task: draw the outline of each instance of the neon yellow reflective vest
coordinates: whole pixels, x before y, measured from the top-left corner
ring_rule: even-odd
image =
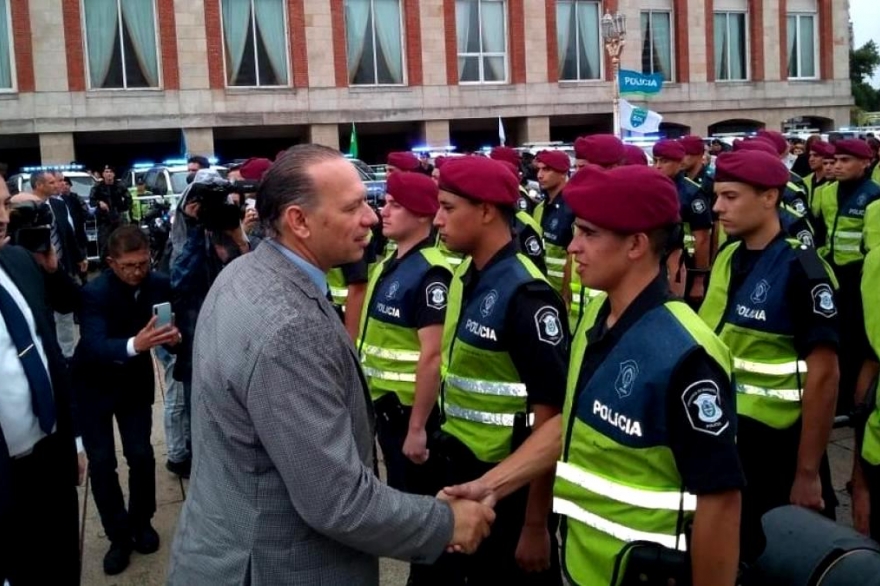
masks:
[[[880,204],[869,205],[865,218],[864,243],[866,254],[862,273],[861,290],[864,309],[865,324],[868,340],[876,356],[880,356],[880,293],[880,234]],[[875,405],[874,410],[869,416],[865,431],[861,454],[864,459],[873,465],[880,465],[880,405]]]
[[[603,292],[589,304],[574,336],[563,416],[563,446],[561,460],[557,464],[553,493],[553,510],[563,516],[562,568],[570,582],[580,586],[604,586],[611,583],[616,558],[627,542],[652,541],[671,549],[686,550],[685,527],[696,511],[696,497],[682,490],[683,482],[669,444],[666,408],[669,385],[678,362],[700,346],[730,376],[730,356],[726,347],[685,303],[671,300],[650,310],[631,326],[588,380],[579,380],[588,343],[587,336],[607,298]],[[717,421],[721,434],[731,422],[723,417],[718,397],[708,393],[693,397],[703,421]]]
[[[836,266],[842,266],[863,260],[864,256],[862,249],[863,233],[867,208],[880,199],[880,186],[866,177],[857,189],[843,202],[838,201],[839,183],[835,182],[822,189],[821,204],[821,215],[825,222],[828,236],[826,244],[819,249],[820,255]]]
[[[415,317],[416,307],[422,296],[428,296],[426,302],[440,309],[446,306],[448,293],[445,287],[437,286],[434,290],[424,291],[421,286],[427,272],[434,268],[440,267],[452,274],[443,254],[435,247],[427,247],[409,253],[392,269],[385,273],[385,268],[394,262],[393,258],[385,259],[372,274],[367,288],[365,308],[361,315],[357,345],[365,377],[373,400],[377,400],[389,392],[396,393],[402,405],[411,406],[414,399],[417,365],[420,353],[420,345]]]
[[[780,237],[770,243],[736,292],[730,290],[733,257],[742,245],[741,241],[733,242],[720,251],[713,267],[708,290],[699,314],[729,348],[734,358],[733,366],[738,413],[775,429],[787,429],[800,418],[802,410],[802,396],[807,374],[806,362],[799,359],[794,343],[794,317],[787,309],[787,291],[793,265],[801,262],[801,255],[816,255],[815,251],[797,240]],[[827,284],[818,284],[813,291],[816,310],[836,314],[833,288]],[[810,260],[829,280],[834,283],[832,270],[817,257]]]
[[[457,438],[481,461],[489,463],[499,462],[510,454],[515,416],[520,413],[528,416],[527,391],[509,354],[504,348],[506,323],[511,301],[519,289],[527,283],[547,280],[525,255],[518,253],[500,259],[481,271],[479,280],[466,302],[463,298],[462,279],[473,261],[469,257],[460,265],[452,279],[443,336],[442,395],[443,431]]]
[[[573,235],[575,215],[563,200],[561,191],[551,203],[544,201],[539,204],[535,211],[535,218],[542,228],[545,252],[545,262],[547,270],[547,280],[556,291],[562,294],[565,264],[569,257],[567,247]]]

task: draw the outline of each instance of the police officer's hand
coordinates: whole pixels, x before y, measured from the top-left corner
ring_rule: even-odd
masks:
[[[425,429],[414,429],[410,428],[405,439],[403,450],[404,455],[415,464],[423,464],[429,459],[429,451],[427,448],[427,434]]]
[[[798,472],[791,490],[790,497],[791,504],[818,511],[822,511],[825,506],[822,496],[822,487],[820,478],[818,473],[814,474],[809,474]]]
[[[466,499],[480,502],[490,507],[494,507],[497,501],[497,497],[489,486],[480,478],[470,482],[444,488],[436,497],[445,500],[450,500],[458,498]]]
[[[870,536],[870,517],[871,513],[870,498],[870,492],[862,474],[854,474],[852,485],[852,502],[853,526],[855,530],[864,535]]]
[[[102,201],[98,201],[98,206],[102,211],[107,212],[109,211],[109,208],[106,202]]]
[[[452,540],[447,549],[449,551],[469,554],[474,553],[484,539],[489,535],[491,526],[495,519],[495,514],[492,509],[480,503],[463,499],[456,499],[449,502],[454,518],[454,530]]]
[[[526,572],[540,572],[550,568],[550,550],[551,546],[550,535],[546,524],[537,524],[526,523],[522,530],[515,554],[516,563]]]

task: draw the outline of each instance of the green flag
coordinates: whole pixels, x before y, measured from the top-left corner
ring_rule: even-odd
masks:
[[[356,130],[354,122],[352,124],[350,138],[349,153],[352,158],[358,158],[358,146]]]

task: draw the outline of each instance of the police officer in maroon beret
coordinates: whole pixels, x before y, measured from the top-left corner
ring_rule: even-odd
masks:
[[[386,160],[386,169],[388,175],[401,171],[406,172],[416,172],[421,166],[420,160],[412,153],[404,151],[389,153]]]
[[[811,211],[815,209],[814,203],[818,188],[825,184],[835,180],[832,176],[826,176],[825,169],[825,159],[834,159],[835,147],[829,143],[819,139],[810,142],[808,153],[808,164],[811,172],[803,178],[807,189],[808,199],[808,207]]]
[[[491,149],[489,156],[491,159],[510,164],[519,181],[519,197],[517,203],[517,208],[531,216],[539,202],[540,194],[534,189],[529,187],[529,183],[524,176],[522,172],[522,161],[519,152],[515,149],[505,146],[498,146]]]
[[[716,212],[730,239],[718,253],[700,315],[733,352],[739,422],[737,443],[747,482],[743,495],[742,557],[747,563],[754,561],[764,547],[761,517],[772,508],[792,504],[816,510],[833,519],[836,503],[826,451],[834,416],[839,375],[837,361],[839,344],[837,308],[831,271],[814,249],[789,236],[783,228],[777,209],[790,174],[775,154],[748,150],[718,155],[715,174]]]
[[[841,373],[839,411],[849,412],[854,392],[862,394],[867,387],[871,371],[876,372],[877,358],[869,345],[866,332],[861,290],[861,278],[865,255],[864,250],[865,233],[870,229],[865,220],[871,206],[880,206],[880,186],[871,180],[869,170],[874,153],[866,142],[858,139],[847,139],[835,141],[835,163],[834,172],[837,182],[823,188],[819,203],[821,218],[827,229],[827,241],[818,251],[830,264],[838,280],[841,335],[840,369]]]
[[[575,157],[575,166],[578,170],[589,164],[595,165],[605,168],[612,168],[620,166],[624,163],[626,153],[624,144],[618,137],[608,134],[596,134],[578,138],[574,143]]]
[[[561,196],[567,182],[570,168],[570,159],[564,151],[542,151],[536,156],[535,161],[538,172],[538,179],[545,198],[535,209],[535,218],[541,226],[543,233],[548,280],[557,292],[561,294],[567,305],[571,304],[571,263],[565,250],[573,237],[573,215]]]
[[[535,265],[518,251],[510,230],[519,189],[515,175],[503,164],[485,157],[464,157],[447,161],[440,172],[439,191],[440,208],[434,222],[447,248],[468,256],[452,278],[443,339],[442,428],[440,448],[446,467],[445,486],[471,481],[487,472],[561,411],[564,394],[569,337],[564,303]],[[445,586],[469,584],[529,584],[558,586],[561,582],[555,522],[549,521],[551,476],[547,475],[501,500],[495,506],[497,516],[490,535],[473,556],[446,555],[433,567],[434,584]]]
[[[688,178],[682,167],[686,152],[682,144],[676,140],[664,139],[657,142],[653,147],[654,167],[675,182],[679,195],[681,219],[685,227],[685,248],[687,253],[685,261],[688,267],[688,280],[685,296],[696,308],[704,297],[705,279],[710,267],[711,239],[711,231],[713,227],[713,219],[711,209],[711,200],[698,184]]]

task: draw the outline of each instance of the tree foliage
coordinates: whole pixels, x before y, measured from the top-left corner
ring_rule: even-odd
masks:
[[[870,81],[880,65],[880,52],[876,43],[872,39],[859,48],[850,52],[850,75],[852,83],[852,91],[855,103],[858,108],[865,111],[880,111],[880,90],[871,86]]]

